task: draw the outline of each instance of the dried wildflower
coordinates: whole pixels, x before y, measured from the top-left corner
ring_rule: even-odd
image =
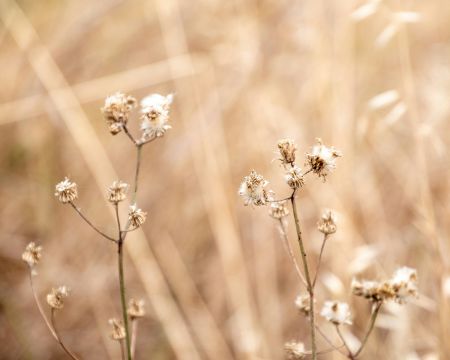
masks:
[[[144,223],[146,219],[147,213],[136,207],[138,206],[132,204],[129,208],[129,210],[128,217],[130,222],[135,228],[139,227]]]
[[[417,280],[418,278],[416,270],[408,267],[402,267],[397,270],[389,281],[389,285],[391,286],[395,293],[395,301],[401,304],[405,303],[410,297],[416,297],[418,293],[417,288]]]
[[[108,323],[113,327],[113,329],[110,335],[113,340],[115,340],[119,341],[125,339],[126,335],[125,329],[121,321],[115,318],[111,318],[113,319],[109,319]]]
[[[337,229],[336,223],[336,219],[335,215],[332,210],[326,209],[322,214],[321,219],[318,221],[317,226],[318,230],[323,233],[323,234],[328,235],[335,233]]]
[[[119,180],[120,181],[114,181],[110,187],[108,189],[108,200],[111,202],[116,204],[126,199],[126,194],[128,190],[129,186],[129,185]]]
[[[141,317],[145,316],[144,304],[144,300],[140,300],[130,299],[127,310],[127,312],[131,319],[141,318]]]
[[[380,302],[392,300],[398,303],[402,304],[406,302],[408,298],[417,296],[417,274],[416,270],[406,267],[402,267],[396,271],[391,279],[381,282],[363,280],[362,282],[355,279],[352,280],[352,291],[354,295],[363,297],[374,302]]]
[[[136,106],[136,100],[134,97],[118,92],[106,98],[104,106],[101,110],[109,127],[109,130],[111,134],[115,135],[122,131],[123,125],[127,124],[131,110]]]
[[[282,201],[276,202],[272,202],[270,206],[269,212],[270,216],[274,218],[275,219],[281,219],[289,215],[289,211],[286,199]]]
[[[52,288],[52,292],[47,295],[47,302],[53,309],[58,310],[63,308],[64,304],[64,298],[68,297],[69,295],[70,289],[65,286],[61,286],[57,288]]]
[[[328,147],[324,145],[319,137],[317,140],[317,144],[312,147],[311,153],[307,153],[307,165],[309,165],[312,171],[325,180],[326,176],[336,167],[336,159],[342,155],[332,147]]]
[[[302,173],[301,168],[296,165],[287,170],[285,176],[286,183],[293,189],[297,189],[304,185],[304,181]]]
[[[292,360],[297,360],[304,359],[306,355],[305,348],[304,344],[302,342],[290,341],[284,345],[284,347],[286,354],[287,359]]]
[[[22,260],[26,262],[30,267],[32,267],[37,264],[40,261],[42,254],[41,255],[42,248],[41,246],[37,246],[34,242],[30,242],[27,246],[25,250],[22,255]]]
[[[77,188],[77,184],[75,182],[71,182],[66,176],[65,179],[57,184],[55,188],[55,195],[58,199],[61,202],[65,204],[66,203],[74,201],[78,196]]]
[[[141,129],[143,132],[143,140],[150,138],[163,136],[165,132],[172,127],[168,124],[170,107],[173,100],[173,95],[171,94],[164,96],[157,94],[153,94],[141,100],[142,114],[141,118],[142,120]]]
[[[297,149],[296,145],[293,140],[287,139],[283,139],[278,142],[278,147],[280,154],[280,158],[279,160],[283,163],[281,164],[286,165],[293,164],[295,161],[295,152]]]
[[[268,180],[265,180],[263,176],[258,174],[254,171],[251,171],[250,175],[245,177],[239,188],[239,195],[244,198],[244,204],[247,205],[252,204],[256,206],[265,205],[271,200],[270,192],[265,189],[268,184]]]
[[[349,309],[349,305],[346,303],[335,301],[326,301],[321,311],[321,315],[329,321],[336,325],[347,324],[352,324],[350,311]]]
[[[301,294],[296,298],[295,303],[295,305],[299,312],[305,315],[305,316],[309,316],[310,310],[310,298],[309,294]]]

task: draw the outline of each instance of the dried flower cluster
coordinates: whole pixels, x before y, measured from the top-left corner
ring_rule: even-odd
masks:
[[[137,102],[135,98],[131,96],[125,94],[119,92],[107,97],[105,101],[104,107],[101,109],[103,113],[111,134],[115,135],[121,132],[124,125],[126,125],[129,119],[129,115],[133,108],[136,107]]]
[[[132,320],[138,318],[144,317],[145,316],[145,312],[144,305],[145,304],[144,300],[136,300],[132,298],[129,302],[127,310],[128,315],[129,315]]]
[[[57,288],[53,288],[49,294],[47,296],[47,302],[50,307],[56,310],[62,309],[64,305],[64,299],[69,296],[70,289],[66,286],[61,286]]]
[[[257,206],[265,205],[272,200],[270,196],[271,192],[265,189],[268,184],[268,180],[265,180],[263,176],[258,174],[254,171],[251,171],[250,175],[245,177],[243,183],[242,181],[239,191],[239,193],[244,199],[245,206],[251,204]]]
[[[295,161],[296,157],[295,153],[297,149],[297,148],[293,140],[289,139],[283,139],[278,142],[278,148],[280,156],[279,160],[281,161],[283,165],[293,165]]]
[[[305,351],[305,347],[303,343],[302,342],[290,341],[284,345],[286,356],[288,360],[298,360],[303,359],[305,358],[307,354]]]
[[[340,152],[339,152],[332,147],[328,147],[322,144],[322,140],[318,138],[317,140],[317,144],[313,146],[311,152],[307,154],[307,163],[312,171],[325,180],[326,176],[336,168],[336,159],[341,156]]]
[[[331,322],[336,325],[347,324],[352,324],[350,311],[349,306],[347,303],[335,301],[326,301],[321,311],[321,315],[327,320]]]
[[[286,169],[285,179],[290,188],[295,189],[297,189],[304,185],[304,179],[303,177],[301,168],[296,165],[294,165],[287,170]]]
[[[417,288],[417,270],[406,267],[402,267],[395,272],[391,279],[382,282],[362,280],[364,281],[353,280],[351,285],[353,294],[360,296],[375,302],[382,302],[391,300],[401,304],[404,304],[409,298],[416,297],[418,293]]]
[[[129,208],[128,218],[132,226],[136,228],[141,226],[145,221],[146,219],[147,213],[143,211],[135,205],[131,205]]]
[[[129,188],[129,185],[119,180],[120,181],[114,181],[112,185],[108,188],[108,199],[111,203],[115,203],[116,204],[126,199],[127,192]]]
[[[171,94],[164,96],[158,94],[154,94],[144,98],[141,102],[142,112],[142,120],[141,129],[143,132],[143,140],[150,138],[163,136],[165,132],[172,127],[168,124],[170,106],[173,100],[173,95]]]
[[[301,294],[296,298],[295,302],[295,306],[298,310],[298,311],[306,316],[309,316],[311,310],[310,305],[310,298],[309,294]]]
[[[61,202],[65,204],[71,202],[78,198],[77,185],[76,183],[71,181],[66,177],[65,179],[57,184],[55,188],[55,195],[58,199]]]
[[[332,210],[326,209],[322,214],[321,218],[320,219],[317,224],[317,227],[319,231],[326,235],[329,235],[335,233],[337,229],[336,221],[336,217]]]
[[[270,216],[274,218],[275,219],[279,220],[289,215],[289,210],[287,205],[287,201],[280,201],[276,202],[272,202],[270,206],[269,211]]]
[[[22,255],[22,260],[26,262],[30,267],[37,265],[41,258],[42,254],[42,247],[37,245],[33,242],[30,242],[27,246],[25,250]]]
[[[110,337],[114,340],[120,341],[124,339],[125,339],[126,335],[125,329],[123,325],[122,321],[119,320],[115,318],[111,318],[108,322],[112,327],[113,328],[111,334],[110,332]]]

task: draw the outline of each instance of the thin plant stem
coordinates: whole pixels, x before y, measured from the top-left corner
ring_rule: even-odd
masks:
[[[95,226],[87,218],[82,212],[80,208],[78,208],[71,200],[69,203],[86,223],[93,229],[98,233],[107,239],[113,242],[117,243],[119,241],[118,240],[111,237],[104,233]]]
[[[131,354],[130,340],[130,336],[128,324],[128,319],[126,307],[126,299],[125,292],[126,294],[124,277],[123,256],[123,244],[124,244],[122,236],[121,236],[118,243],[118,267],[119,275],[120,295],[123,321],[125,329],[126,337],[126,341],[127,359],[130,360],[132,359]]]
[[[296,196],[296,191],[294,191],[291,197],[291,201],[295,223],[298,240],[299,245],[301,253],[304,270],[305,277],[307,284],[307,289],[309,294],[310,300],[310,315],[309,317],[310,321],[311,343],[311,350],[312,360],[317,360],[316,342],[315,327],[314,304],[314,289],[313,289],[307,261],[307,258],[303,242],[299,219],[298,212],[297,212],[295,196]]]
[[[328,234],[324,234],[324,235],[320,251],[319,257],[315,274],[312,286],[315,288],[315,286],[321,263],[323,253],[326,242],[328,238]]]
[[[375,306],[371,316],[368,329],[362,341],[359,349],[355,352],[354,357],[356,358],[362,351],[367,342],[368,339],[374,327],[376,319],[381,308],[382,304],[382,302],[378,302]]]
[[[316,325],[316,330],[332,348],[342,354],[342,355],[347,356],[347,354],[343,352],[340,348],[344,347],[346,345],[342,344],[338,346],[334,344],[333,343],[326,334],[322,331],[320,327]]]
[[[58,341],[58,338],[56,333],[47,317],[44,312],[41,304],[34,287],[33,276],[32,271],[33,271],[30,267],[30,274],[29,272],[30,281],[30,285],[33,295],[36,304],[38,309],[41,316],[44,320],[46,325],[54,338],[54,339]]]
[[[292,262],[296,270],[296,272],[299,278],[303,284],[307,287],[307,283],[299,267],[298,263],[296,259],[291,245],[288,238],[285,226],[282,219],[279,219],[279,224],[284,246],[286,251]]]
[[[352,352],[345,340],[345,339],[342,334],[340,330],[339,325],[335,325],[335,328],[339,337],[343,343],[348,352],[347,357],[350,359],[354,360],[356,357]]]
[[[122,234],[120,219],[118,205],[118,203],[116,203],[114,204],[115,210],[116,220],[118,227],[119,239],[121,236],[121,232]]]
[[[68,349],[64,344],[59,334],[58,333],[55,320],[55,310],[56,309],[52,308],[51,313],[51,321],[54,331],[55,331],[56,339],[62,348],[68,356],[74,360],[79,360],[79,358]]]
[[[143,144],[140,144],[136,146],[137,150],[137,158],[135,174],[134,185],[134,190],[132,196],[131,202],[133,205],[136,201],[136,199],[138,188],[138,184],[140,169],[141,165],[142,151]]]
[[[123,125],[122,127],[125,133],[128,137],[133,143],[135,145],[137,145],[137,142],[131,134],[128,129],[126,125]]]
[[[135,355],[137,341],[138,325],[138,320],[135,318],[131,320],[132,323],[131,327],[132,327],[131,346],[131,352],[133,359]]]
[[[125,350],[124,344],[123,340],[121,340],[119,341],[121,350],[121,356],[122,360],[125,360],[126,359]]]

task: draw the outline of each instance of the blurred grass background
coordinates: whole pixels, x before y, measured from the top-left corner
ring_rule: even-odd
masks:
[[[145,298],[149,315],[140,324],[137,359],[280,359],[284,342],[293,339],[308,342],[308,326],[292,305],[300,287],[277,234],[276,225],[263,209],[244,208],[236,192],[241,180],[253,168],[267,177],[280,197],[288,194],[274,151],[277,140],[286,136],[296,140],[301,158],[317,136],[344,152],[337,169],[325,184],[311,177],[300,195],[300,211],[311,262],[316,262],[321,238],[314,226],[323,207],[339,211],[339,231],[327,245],[317,292],[318,306],[331,297],[351,303],[355,323],[345,335],[362,337],[370,309],[365,301],[349,295],[351,277],[386,277],[402,264],[419,269],[421,298],[405,307],[386,306],[362,359],[447,359],[450,352],[450,276],[449,259],[450,203],[449,160],[450,124],[450,3],[446,1],[382,1],[376,14],[356,22],[351,16],[364,2],[345,0],[339,2],[268,0],[257,1],[175,0],[133,1],[108,0],[20,1],[0,0],[0,64],[2,83],[0,90],[1,231],[0,252],[0,338],[2,359],[59,359],[65,357],[47,331],[32,300],[26,267],[19,258],[28,241],[41,243],[45,250],[36,280],[42,300],[53,285],[67,284],[74,291],[57,320],[66,343],[85,359],[120,358],[120,347],[109,339],[108,318],[120,315],[114,247],[87,228],[70,208],[58,204],[53,195],[54,185],[67,174],[79,184],[80,206],[104,230],[114,227],[105,199],[106,187],[117,177],[131,183],[135,164],[134,151],[124,136],[110,136],[99,109],[105,97],[119,89],[140,98],[152,92],[176,94],[171,117],[172,131],[145,149],[138,204],[150,214],[143,232],[129,235],[126,273],[129,297]],[[393,20],[399,11],[415,11],[421,20],[408,23]],[[396,101],[377,106],[373,97],[390,90]],[[327,354],[323,358],[340,359],[340,354]],[[132,129],[139,129],[136,115]]]

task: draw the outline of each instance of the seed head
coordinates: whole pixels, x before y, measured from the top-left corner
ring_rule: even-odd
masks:
[[[285,177],[286,183],[293,189],[297,189],[304,185],[304,179],[302,173],[301,168],[296,165],[293,165],[295,166],[289,168],[286,172]]]
[[[132,204],[129,208],[129,210],[128,217],[131,224],[135,228],[139,227],[144,223],[146,219],[147,213],[136,207],[138,206]]]
[[[108,200],[111,202],[116,204],[126,199],[126,195],[129,187],[129,185],[119,180],[120,181],[114,181],[110,187],[108,189]]]
[[[350,311],[349,309],[349,305],[346,303],[335,301],[326,301],[321,311],[321,315],[327,320],[331,322],[336,325],[347,324],[352,324]]]
[[[61,286],[57,288],[52,288],[52,292],[47,295],[47,302],[50,306],[51,307],[56,310],[62,309],[64,305],[64,298],[68,297],[70,292],[69,288],[65,286]]]
[[[296,145],[293,140],[289,139],[283,139],[278,142],[278,148],[280,155],[280,159],[279,159],[282,163],[284,165],[292,165],[295,161],[295,152],[297,149]]]
[[[290,341],[284,345],[285,353],[286,351],[286,356],[288,360],[297,360],[304,359],[306,356],[305,347],[303,343],[302,342]]]
[[[158,94],[153,94],[141,100],[142,114],[141,118],[142,120],[141,129],[143,132],[143,140],[155,137],[159,137],[163,136],[165,132],[171,128],[171,127],[168,123],[169,118],[170,106],[173,100],[173,93],[165,96]]]
[[[111,318],[108,322],[113,328],[111,333],[110,335],[113,340],[117,340],[118,341],[123,340],[126,336],[125,328],[124,327],[121,321],[115,318]]]
[[[42,254],[41,255],[42,248],[41,246],[37,246],[34,242],[30,242],[25,249],[25,250],[22,255],[22,260],[26,262],[29,266],[30,267],[37,265],[41,258]]]
[[[258,174],[254,171],[251,171],[250,175],[245,177],[239,188],[239,195],[243,197],[245,206],[251,204],[257,206],[266,205],[271,199],[270,192],[265,189],[268,184],[268,180],[265,180],[263,176]]]
[[[336,221],[336,217],[332,210],[328,209],[327,209],[323,211],[321,218],[318,222],[317,225],[318,230],[323,233],[323,234],[328,235],[335,233],[337,229]]]
[[[141,318],[141,317],[145,316],[144,304],[144,300],[140,300],[130,299],[127,310],[127,312],[131,319]]]
[[[77,184],[75,182],[71,182],[66,176],[65,179],[57,184],[55,188],[55,195],[58,199],[61,202],[65,204],[66,203],[74,201],[78,196],[77,188]]]
[[[325,180],[327,175],[336,168],[336,159],[342,155],[332,147],[327,147],[322,143],[321,139],[317,138],[317,144],[312,147],[311,153],[307,153],[307,165],[309,165],[312,171]]]
[[[279,220],[289,215],[289,211],[286,199],[282,201],[277,202],[273,202],[270,204],[269,213],[272,218]]]
[[[118,92],[106,98],[104,106],[101,110],[103,113],[111,134],[115,135],[122,131],[123,125],[127,124],[131,110],[135,107],[137,102],[135,98],[131,96]]]
[[[295,301],[295,305],[299,312],[305,315],[305,316],[309,316],[310,312],[310,298],[309,294],[308,294],[304,293],[306,294],[301,294],[298,296],[297,297]]]

